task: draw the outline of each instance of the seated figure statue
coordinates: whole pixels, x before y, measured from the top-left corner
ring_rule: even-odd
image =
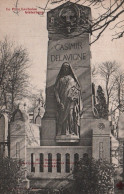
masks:
[[[69,135],[67,134],[75,135],[79,135],[80,123],[80,118],[81,100],[81,95],[80,86],[76,77],[69,63],[65,62],[66,63],[63,63],[59,73],[56,80],[55,87],[55,95],[57,103],[57,135]]]

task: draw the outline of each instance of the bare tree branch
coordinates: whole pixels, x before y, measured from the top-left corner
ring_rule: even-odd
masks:
[[[122,25],[122,26],[119,26],[119,23],[122,23],[124,22],[124,20],[123,19],[119,20],[118,18],[124,13],[123,4],[124,6],[124,0],[113,0],[115,1],[109,0],[76,0],[72,3],[78,3],[85,6],[85,4],[90,7],[96,10],[97,12],[98,17],[94,18],[90,19],[92,20],[86,21],[90,24],[86,27],[83,27],[83,30],[80,31],[79,34],[70,36],[71,38],[76,37],[84,33],[88,33],[95,34],[96,38],[93,40],[91,44],[95,43],[101,36],[108,27],[110,24],[114,24],[114,27],[111,27],[111,31],[112,30],[117,28],[119,32],[113,34],[116,36],[111,40],[122,38],[124,33],[123,30],[123,23]],[[52,8],[51,6],[60,4],[65,3],[65,0],[47,0],[47,1],[44,7],[36,6],[37,7],[45,12],[50,10],[48,7],[49,4],[52,10]],[[16,0],[16,4],[15,7],[17,8],[19,1],[20,0]],[[87,20],[86,16],[84,19]],[[116,25],[115,23],[116,21]],[[18,9],[17,10],[18,12]],[[117,34],[118,33],[120,34]]]
[[[10,111],[13,111],[15,103],[16,100],[21,97],[21,99],[26,91],[28,80],[28,76],[26,72],[26,70],[28,67],[28,60],[29,62],[27,51],[21,47],[15,47],[12,43],[11,45],[7,39],[6,39],[2,42],[0,42],[0,110],[4,105],[6,109],[10,109]]]

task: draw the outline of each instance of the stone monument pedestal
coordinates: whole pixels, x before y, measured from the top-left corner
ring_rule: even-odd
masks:
[[[56,142],[59,142],[57,143],[62,142],[66,142],[64,143],[69,142],[67,143],[71,142],[69,143],[74,142],[79,142],[79,134],[78,136],[76,135],[69,134],[67,135],[62,135],[56,136]]]

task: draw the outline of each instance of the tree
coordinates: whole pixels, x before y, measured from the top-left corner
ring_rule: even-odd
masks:
[[[112,40],[121,38],[122,36],[123,38],[124,31],[124,27],[123,22],[124,22],[123,18],[120,18],[124,12],[123,5],[124,5],[124,1],[122,0],[89,0],[91,6],[96,7],[94,8],[101,11],[101,15],[100,13],[99,16],[92,20],[91,28],[91,32],[93,33],[96,32],[96,37],[92,43],[99,39],[105,30],[110,26],[111,26],[111,30],[115,30]],[[110,25],[112,24],[113,26]]]
[[[0,157],[0,173],[1,171],[0,176],[0,193],[4,194],[8,193],[12,193],[11,192],[14,194],[19,193],[16,191],[20,188],[19,187],[24,179],[24,176],[25,170],[23,166],[23,162],[20,160],[15,160],[11,158],[5,157],[7,158],[4,158]],[[25,192],[26,194],[26,189]]]
[[[114,114],[115,111],[121,107],[121,110],[124,100],[124,92],[123,88],[124,84],[124,73],[123,71],[116,61],[107,61],[100,64],[99,63],[98,71],[96,73],[97,75],[95,79],[94,80],[97,84],[97,79],[98,81],[101,77],[101,85],[104,90],[105,96],[106,96],[106,100],[107,108],[109,112],[107,113],[110,115]]]
[[[94,39],[91,44],[98,40],[104,32],[108,27],[114,32],[112,36],[112,40],[122,38],[124,34],[124,20],[122,16],[123,16],[124,11],[123,7],[124,3],[124,0],[75,0],[71,2],[82,4],[80,5],[88,6],[92,8],[96,11],[97,14],[96,14],[95,18],[89,19],[88,20],[86,16],[85,18],[89,24],[88,28],[84,28],[86,29],[84,31],[79,33],[80,34],[88,32],[89,33],[93,34],[94,38]],[[50,10],[49,6],[50,7],[54,6],[56,3],[57,5],[60,3],[65,3],[65,0],[48,0],[45,5],[44,7],[37,7],[43,10],[45,14],[45,12]],[[17,5],[16,6],[17,8]]]
[[[108,162],[103,160],[96,160],[92,158],[88,158],[87,154],[84,154],[83,158],[77,163],[76,167],[73,172],[75,181],[74,183],[75,187],[75,190],[80,194],[85,194],[96,193],[94,194],[108,193],[109,189],[112,189],[114,185],[113,184],[113,180],[115,171],[114,170],[114,166]]]
[[[106,101],[102,87],[99,85],[97,91],[97,97],[96,95],[97,100],[97,104],[95,106],[97,110],[99,115],[98,114],[99,118],[102,118],[107,119],[108,117],[108,108],[106,102]]]
[[[116,92],[117,98],[117,103],[119,106],[123,104],[122,103],[124,104],[123,102],[124,100],[124,72],[120,69],[119,69],[115,76],[115,87],[114,88]]]
[[[25,49],[20,46],[14,46],[14,44],[9,42],[7,39],[6,37],[4,40],[0,42],[0,109],[1,109],[5,108],[10,110],[11,113],[14,110],[15,106],[17,100],[23,98],[26,94],[27,85],[28,81],[28,76],[26,72],[26,70],[28,67],[28,55],[26,49]]]
[[[105,89],[106,96],[106,100],[108,111],[110,108],[110,101],[113,95],[113,92],[115,87],[116,81],[115,76],[117,72],[118,68],[118,66],[116,62],[106,61],[99,65],[99,75],[101,76],[103,83],[103,85]]]

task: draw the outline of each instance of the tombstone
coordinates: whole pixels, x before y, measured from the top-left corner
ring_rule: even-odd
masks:
[[[0,154],[3,156],[8,156],[8,116],[6,114],[2,114],[0,117]]]
[[[36,123],[36,119],[39,115],[40,116],[41,120],[43,116],[45,111],[44,107],[40,104],[38,104],[35,108],[33,112],[33,122]]]
[[[27,152],[26,148],[28,145],[31,146],[39,146],[40,144],[40,129],[38,124],[38,126],[32,123],[29,123],[29,120],[28,115],[24,110],[20,110],[19,107],[14,111],[10,125],[10,156],[13,158],[19,158],[25,161],[26,159],[26,152]],[[39,119],[38,120],[39,122]]]
[[[10,124],[10,157],[24,160],[25,162],[26,145],[26,125],[28,121],[28,117],[27,114],[18,107],[13,113],[12,118]]]
[[[111,147],[109,146],[111,146],[110,141],[110,126],[109,121],[102,118],[98,119],[94,119],[94,123],[92,122],[93,129],[92,132],[92,157],[96,159],[103,159],[108,161],[109,163],[110,161],[110,151]],[[111,139],[113,145],[114,142],[113,139]]]
[[[124,112],[120,113],[118,123],[118,138],[123,140],[124,142],[124,113],[122,113]]]
[[[118,133],[119,147],[119,156],[120,170],[120,175],[122,175],[121,178],[123,178],[124,176],[123,172],[124,174],[124,112],[120,112],[119,118],[118,121]]]
[[[35,119],[35,123],[40,126],[41,126],[41,116],[39,115],[37,115]]]
[[[47,25],[49,41],[48,42],[48,56],[47,67],[46,90],[46,108],[44,116],[42,120],[42,145],[56,145],[56,143],[67,142],[79,142],[79,138],[80,134],[84,127],[81,126],[85,125],[84,123],[84,119],[93,119],[92,106],[92,96],[91,73],[90,60],[91,56],[89,43],[90,43],[90,30],[91,11],[89,7],[84,6],[69,2],[68,2],[54,9],[49,11],[47,15]],[[70,67],[70,75],[73,83],[74,88],[75,92],[79,90],[80,99],[77,99],[80,101],[80,115],[83,111],[83,117],[75,121],[75,123],[79,122],[80,128],[77,132],[70,134],[70,128],[67,133],[65,132],[59,133],[58,124],[57,126],[58,121],[57,116],[58,107],[55,92],[55,82],[57,85],[57,80],[61,72],[61,68],[64,63],[68,63]],[[67,83],[71,85],[71,81]],[[76,105],[74,107],[72,104],[73,110]],[[76,114],[77,112],[73,113]]]

